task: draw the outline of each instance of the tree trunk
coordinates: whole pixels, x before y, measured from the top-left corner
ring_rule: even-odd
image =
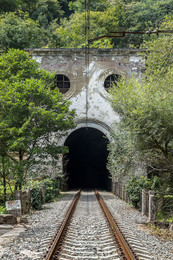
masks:
[[[3,184],[4,198],[4,203],[7,199],[6,186],[6,178],[5,167],[4,163],[5,165],[4,161],[4,157],[2,157],[2,170]]]
[[[20,173],[19,177],[20,175],[19,184],[19,190],[23,189],[22,188],[23,176],[23,172],[20,166]],[[22,151],[23,150],[19,149],[19,156],[20,164],[23,159],[23,156]]]

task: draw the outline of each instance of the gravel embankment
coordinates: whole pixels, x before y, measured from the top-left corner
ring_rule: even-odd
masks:
[[[25,260],[42,259],[43,254],[45,251],[51,240],[52,236],[54,236],[56,230],[60,225],[69,206],[74,196],[75,192],[69,192],[66,196],[62,198],[59,201],[46,204],[44,204],[44,209],[40,211],[36,211],[31,215],[29,216],[28,221],[29,222],[26,226],[26,231],[20,234],[19,237],[12,242],[6,245],[3,254],[0,259],[7,260]]]
[[[55,233],[55,231],[60,225],[75,193],[76,192],[68,192],[67,196],[63,197],[60,201],[50,203],[44,205],[44,209],[40,211],[36,211],[28,217],[29,222],[26,226],[26,230],[19,235],[19,237],[10,243],[3,247],[3,253],[0,258],[4,260],[27,260],[42,259],[43,254],[49,244],[52,237]],[[131,207],[123,201],[119,199],[115,196],[110,193],[102,192],[101,191],[101,195],[108,201],[106,203],[113,215],[117,220],[117,222],[123,226],[139,240],[141,241],[141,245],[149,251],[154,258],[154,260],[173,260],[173,241],[166,242],[149,233],[149,231],[144,225],[140,225],[147,222],[147,217],[141,215],[141,213]]]
[[[106,200],[106,203],[115,219],[131,233],[139,240],[141,241],[141,245],[148,250],[155,260],[173,260],[173,240],[168,242],[162,239],[160,239],[150,233],[149,229],[145,228],[145,227],[146,226],[141,224],[147,223],[147,217],[142,215],[141,213],[130,206],[125,202],[121,200],[115,196],[111,193],[109,193],[101,192],[102,197]]]

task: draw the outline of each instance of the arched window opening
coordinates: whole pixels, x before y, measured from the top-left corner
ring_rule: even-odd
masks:
[[[58,87],[59,91],[64,94],[69,90],[70,86],[70,82],[68,77],[64,75],[60,74],[57,74],[55,77],[55,87]]]
[[[111,75],[109,75],[105,80],[104,84],[104,88],[108,91],[108,90],[112,85],[113,84],[117,85],[118,80],[120,76],[121,75],[113,74]]]

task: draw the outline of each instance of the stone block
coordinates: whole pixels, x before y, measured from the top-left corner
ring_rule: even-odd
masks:
[[[17,224],[17,217],[13,215],[9,214],[1,214],[0,217],[0,224]]]

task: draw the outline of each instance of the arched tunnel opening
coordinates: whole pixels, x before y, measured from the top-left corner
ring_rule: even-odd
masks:
[[[81,128],[76,130],[69,135],[65,142],[65,146],[69,147],[69,153],[64,156],[63,161],[63,169],[66,174],[67,178],[67,186],[69,190],[81,188],[82,189],[94,189],[111,190],[111,180],[109,176],[109,172],[106,167],[107,159],[108,154],[107,145],[109,141],[105,135],[100,131],[94,128],[89,127],[85,128]]]

